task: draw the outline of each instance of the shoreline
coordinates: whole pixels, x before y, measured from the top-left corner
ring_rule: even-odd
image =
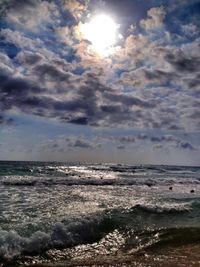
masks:
[[[69,255],[66,254],[66,258],[60,261],[55,259],[55,262],[49,263],[51,262],[41,262],[29,263],[25,261],[23,264],[11,263],[4,263],[1,267],[52,267],[199,267],[200,265],[200,243],[194,243],[196,244],[191,244],[176,246],[178,247],[169,246],[153,247],[145,249],[133,254],[129,253],[124,253],[120,251],[113,255],[100,255],[95,257],[95,258],[82,255],[75,258],[69,258]],[[64,251],[59,251],[62,253]]]
[[[158,249],[158,251],[151,251],[147,250],[133,255],[122,256],[120,260],[120,255],[118,255],[114,261],[108,257],[103,262],[101,258],[94,260],[90,259],[77,261],[66,262],[55,264],[37,264],[29,265],[29,267],[200,267],[200,253],[199,255],[200,248],[200,244],[191,244],[189,245],[182,246],[175,248],[170,248],[164,249],[165,251]],[[19,267],[25,267],[24,265]]]

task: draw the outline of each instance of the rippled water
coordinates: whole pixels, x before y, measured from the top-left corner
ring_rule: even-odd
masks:
[[[200,167],[145,166],[131,166],[107,164],[85,165],[79,165],[56,163],[0,162],[0,257],[5,266],[6,262],[22,263],[47,262],[53,263],[67,259],[69,264],[71,260],[79,260],[92,257],[104,259],[123,252],[126,255],[137,252],[148,247],[165,244],[176,245],[200,242]]]

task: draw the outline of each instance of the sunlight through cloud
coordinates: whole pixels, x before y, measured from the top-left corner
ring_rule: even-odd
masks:
[[[102,56],[107,56],[113,53],[114,50],[113,47],[115,45],[117,38],[117,31],[119,27],[110,16],[104,14],[98,15],[89,22],[81,25],[81,31],[82,33],[84,38],[90,42],[91,42],[92,47],[95,52]]]

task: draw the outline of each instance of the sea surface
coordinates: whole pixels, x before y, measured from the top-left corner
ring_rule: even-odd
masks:
[[[200,251],[200,167],[158,166],[150,166],[146,165],[132,166],[117,164],[78,164],[27,162],[13,162],[1,161],[0,166],[0,266],[116,266],[179,266],[180,260],[184,261],[182,266],[200,266],[200,254],[194,251]],[[170,256],[175,265],[166,265]],[[187,250],[189,256],[193,255],[193,261],[187,258]],[[189,265],[186,260],[191,261]]]

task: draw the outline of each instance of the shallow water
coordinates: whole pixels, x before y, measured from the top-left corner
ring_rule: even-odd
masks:
[[[115,267],[120,260],[137,254],[148,249],[186,246],[200,243],[200,168],[196,167],[150,166],[131,166],[107,164],[84,165],[56,163],[0,162],[0,252],[1,262],[6,266],[25,264],[47,263],[55,265],[64,261],[72,265],[63,266],[73,266],[73,262],[82,265],[92,260],[94,264],[100,259],[103,263],[115,261]]]

